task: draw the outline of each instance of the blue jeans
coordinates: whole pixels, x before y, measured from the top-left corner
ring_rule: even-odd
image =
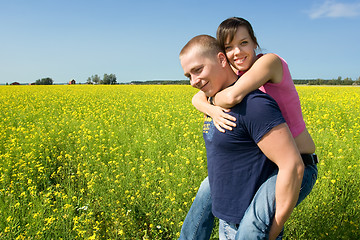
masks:
[[[206,177],[201,184],[199,188],[195,198],[187,215],[182,226],[179,240],[206,240],[210,239],[214,223],[214,217],[212,213],[211,196],[210,191],[210,187],[208,177]]]
[[[245,213],[243,218],[239,225],[220,221],[219,234],[220,239],[268,239],[268,236],[273,218],[275,214],[275,190],[277,171],[275,171],[274,174],[269,177],[268,180],[261,185]],[[186,217],[182,227],[179,240],[207,240],[210,238],[214,222],[214,217],[211,211],[211,197],[209,183],[206,177],[200,186],[200,187],[193,203]],[[310,193],[317,179],[317,169],[316,165],[308,165],[305,169],[301,188],[297,205]],[[278,239],[282,238],[280,235]]]

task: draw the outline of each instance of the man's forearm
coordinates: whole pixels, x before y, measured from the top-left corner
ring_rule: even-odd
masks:
[[[258,142],[258,145],[265,155],[277,165],[279,169],[276,182],[275,197],[276,206],[274,219],[270,231],[270,239],[275,239],[280,232],[284,224],[291,214],[298,200],[300,190],[305,167],[291,134],[286,124],[281,124],[275,127]]]
[[[276,209],[275,214],[269,235],[270,240],[274,239],[278,236],[282,229],[285,223],[288,219],[297,203],[301,186],[304,169],[304,165],[299,165],[290,170],[284,170],[280,169],[277,177],[276,188]]]

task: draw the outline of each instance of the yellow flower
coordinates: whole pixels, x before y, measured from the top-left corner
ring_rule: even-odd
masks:
[[[65,210],[71,208],[73,206],[69,204],[65,204],[64,207]]]

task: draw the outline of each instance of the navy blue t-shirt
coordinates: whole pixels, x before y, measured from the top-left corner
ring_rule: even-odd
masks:
[[[222,133],[216,129],[211,118],[206,118],[203,127],[203,135],[206,145],[209,179],[212,198],[212,210],[214,215],[220,219],[236,224],[240,222],[253,197],[263,182],[267,180],[277,167],[275,164],[266,158],[257,145],[264,135],[277,125],[285,122],[285,121],[276,102],[268,95],[258,90],[255,90],[246,96],[242,102],[232,108],[229,114],[235,117],[237,126],[233,130]]]

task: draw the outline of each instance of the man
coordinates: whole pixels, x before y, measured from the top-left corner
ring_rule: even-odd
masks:
[[[247,95],[242,102],[232,108],[231,113],[237,120],[234,130],[223,133],[216,131],[211,119],[206,117],[203,131],[207,152],[209,181],[211,191],[212,211],[214,215],[220,219],[220,226],[219,233],[220,239],[225,238],[225,232],[231,231],[232,236],[226,236],[234,239],[236,233],[246,239],[256,239],[255,237],[275,239],[280,233],[285,222],[289,217],[298,200],[300,188],[304,171],[304,165],[290,132],[275,101],[267,95],[257,90]],[[180,61],[185,74],[190,80],[192,86],[201,90],[210,98],[220,91],[236,82],[238,77],[233,71],[228,63],[225,55],[222,51],[215,38],[205,35],[201,35],[194,38],[187,43],[180,53]],[[247,233],[244,229],[249,227],[247,219],[255,214],[264,218],[260,226],[252,226],[255,230],[250,229]],[[276,182],[276,190],[272,192],[259,191],[262,184],[270,180]],[[255,228],[261,228],[260,234]],[[277,172],[277,178],[273,177]]]

